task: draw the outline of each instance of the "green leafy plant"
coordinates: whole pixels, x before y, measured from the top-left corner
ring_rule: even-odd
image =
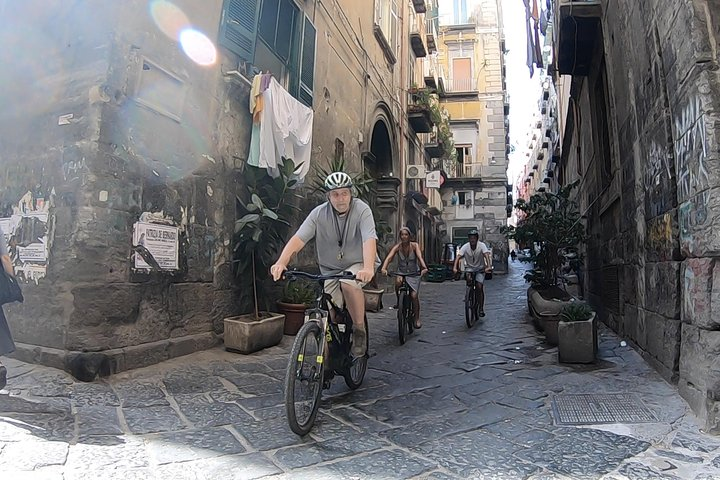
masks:
[[[313,284],[307,281],[301,279],[297,279],[286,283],[281,301],[285,303],[296,304],[311,305],[315,299],[316,292]]]
[[[571,322],[588,320],[592,317],[593,311],[589,305],[583,302],[572,302],[562,308],[560,315],[561,320],[565,322]]]
[[[533,262],[533,269],[525,274],[526,281],[541,287],[559,286],[559,272],[566,254],[575,254],[577,259],[581,259],[579,248],[586,239],[585,229],[577,203],[570,197],[579,182],[574,183],[561,187],[557,193],[543,192],[535,194],[527,201],[519,199],[514,206],[525,215],[516,227],[503,227],[502,232],[520,246],[530,248],[530,256],[525,261]]]
[[[298,182],[292,177],[296,167],[292,159],[285,159],[278,178],[271,178],[266,170],[248,166],[244,168],[245,189],[236,198],[238,217],[235,223],[235,232],[233,244],[233,263],[236,277],[241,287],[252,287],[252,296],[255,318],[260,319],[258,298],[262,295],[262,288],[269,275],[269,269],[286,240],[292,218],[300,212],[297,202],[300,197],[293,188]],[[243,288],[241,292],[247,292],[250,288]]]

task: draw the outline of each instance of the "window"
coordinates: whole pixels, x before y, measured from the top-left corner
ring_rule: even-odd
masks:
[[[243,60],[255,66],[258,71],[269,71],[290,93],[308,106],[312,107],[313,93],[316,30],[309,19],[304,16],[293,0],[225,0],[221,22],[220,44],[239,56]],[[252,77],[252,69],[247,69],[246,73],[247,77]]]
[[[336,161],[339,161],[344,160],[344,142],[338,138],[336,138],[335,141],[335,157]]]
[[[474,55],[474,46],[472,42],[461,42],[452,46],[449,51],[450,61],[450,74],[451,78],[450,87],[451,91],[463,92],[476,90],[476,86],[473,83],[473,77],[472,58]]]
[[[593,87],[593,96],[594,104],[593,113],[595,114],[594,123],[594,130],[596,133],[595,143],[596,149],[596,161],[598,162],[599,174],[601,181],[601,188],[603,189],[608,186],[611,180],[612,170],[612,165],[609,132],[607,112],[607,102],[605,78],[606,76],[604,59],[600,66],[598,74]]]
[[[379,29],[381,35],[378,39],[382,44],[384,40],[385,45],[382,45],[387,51],[389,59],[394,63],[396,58],[397,42],[398,4],[397,6],[397,0],[376,0],[375,5],[375,14],[376,36]]]
[[[467,4],[467,0],[454,0],[453,13],[453,24],[463,24],[468,23]]]
[[[457,156],[457,161],[464,165],[473,163],[472,152],[472,145],[459,145],[455,147]]]

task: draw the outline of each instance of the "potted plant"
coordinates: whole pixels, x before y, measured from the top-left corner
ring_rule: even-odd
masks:
[[[558,328],[558,358],[561,363],[591,363],[595,361],[597,350],[597,332],[596,315],[590,306],[583,302],[574,302],[562,308]]]
[[[284,315],[261,309],[259,299],[268,299],[264,292],[269,273],[269,269],[283,245],[288,234],[290,225],[289,220],[299,211],[295,199],[300,198],[293,189],[297,182],[293,177],[296,168],[292,159],[284,159],[278,178],[271,178],[266,170],[249,166],[244,167],[243,176],[246,184],[236,201],[239,218],[236,222],[233,244],[233,263],[237,282],[240,286],[241,304],[248,305],[249,313],[224,319],[224,341],[226,349],[243,353],[251,353],[281,342],[284,328]]]
[[[586,239],[585,230],[577,203],[571,197],[571,193],[577,187],[578,181],[560,188],[558,192],[542,192],[532,195],[528,202],[520,198],[514,206],[521,212],[523,219],[514,227],[504,227],[502,231],[506,234],[507,238],[515,241],[518,245],[529,248],[530,253],[524,261],[532,262],[533,268],[523,276],[531,285],[527,293],[530,313],[539,328],[545,331],[547,342],[557,345],[557,328],[562,308],[574,299],[564,288],[561,280],[561,268],[567,255],[572,254],[579,262],[581,258],[578,248]]]
[[[285,315],[284,330],[284,335],[296,335],[304,322],[305,310],[312,304],[315,299],[315,286],[306,280],[298,279],[286,283],[283,292],[281,300],[277,302],[278,310]]]

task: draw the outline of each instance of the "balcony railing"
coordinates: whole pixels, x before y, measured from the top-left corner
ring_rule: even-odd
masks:
[[[466,78],[451,78],[446,87],[447,92],[467,92],[476,91],[477,87],[474,83],[472,78]]]
[[[482,166],[479,164],[462,164],[456,161],[450,160],[445,160],[443,163],[443,168],[448,178],[481,178]]]

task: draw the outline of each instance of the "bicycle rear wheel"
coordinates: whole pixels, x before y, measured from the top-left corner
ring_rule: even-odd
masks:
[[[397,320],[399,343],[401,345],[405,344],[406,338],[406,333],[407,295],[405,292],[401,291],[399,295],[398,307],[397,312]]]
[[[369,333],[367,316],[365,316],[364,321],[366,336],[366,344],[367,348],[366,353],[363,357],[354,360],[350,359],[348,360],[349,366],[343,374],[344,379],[348,387],[352,390],[354,390],[360,387],[364,379],[367,368],[367,364],[369,348]]]
[[[473,287],[466,287],[465,306],[465,312],[466,324],[468,328],[472,328],[476,320],[475,298],[474,291]]]
[[[304,436],[312,429],[320,403],[324,368],[323,354],[324,344],[324,337],[319,323],[312,321],[305,324],[298,333],[292,347],[285,377],[285,403],[288,421],[291,430],[298,435]]]

